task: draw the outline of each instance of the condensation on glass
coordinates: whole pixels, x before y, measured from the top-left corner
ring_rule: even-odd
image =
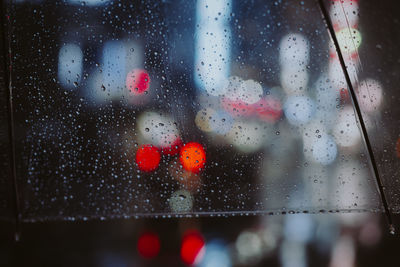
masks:
[[[211,0],[197,1],[77,1],[21,1],[13,2],[11,35],[13,96],[15,109],[17,175],[23,220],[127,217],[136,216],[215,215],[239,214],[381,210],[381,202],[349,97],[343,87],[343,74],[316,2]]]
[[[399,23],[394,3],[388,3],[384,10],[375,7],[368,1],[342,1],[325,1],[325,5],[330,7],[330,19],[332,20],[349,75],[359,103],[363,118],[366,124],[368,133],[374,153],[388,203],[391,211],[396,213],[400,212],[400,201],[398,190],[400,186],[398,176],[400,168],[400,134],[398,126],[400,117],[398,88],[399,78],[397,74],[399,69],[399,52],[397,48],[400,34],[396,27]],[[342,91],[348,96],[347,85],[343,85]],[[373,17],[377,19],[370,20]]]

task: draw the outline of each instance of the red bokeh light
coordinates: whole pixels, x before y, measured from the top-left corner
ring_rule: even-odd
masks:
[[[156,234],[152,232],[144,232],[139,238],[137,244],[137,249],[140,255],[144,258],[149,259],[153,258],[157,256],[160,250],[160,240],[157,234]]]
[[[182,240],[181,250],[180,252],[182,261],[186,264],[189,265],[193,265],[199,262],[200,262],[204,255],[205,251],[205,244],[204,240],[202,236],[198,231],[194,230],[190,230],[185,233]]]
[[[142,94],[149,89],[150,85],[150,77],[148,73],[144,70],[140,69],[135,69],[131,71],[127,74],[126,81],[126,86],[129,90],[131,93],[138,94],[138,95]]]
[[[171,145],[163,147],[161,150],[163,155],[171,155],[169,156],[176,155],[178,153],[182,145],[182,142],[180,138],[178,137],[173,141]]]
[[[262,99],[255,104],[255,110],[259,118],[267,122],[274,122],[280,118],[282,114],[282,108],[281,104],[279,100],[272,97],[267,97]]]
[[[160,160],[161,156],[159,150],[154,146],[150,144],[146,144],[139,147],[136,154],[136,162],[138,166],[139,169],[146,172],[154,171],[159,165]]]
[[[221,105],[223,108],[225,110],[235,117],[239,117],[243,116],[246,117],[251,116],[254,112],[254,106],[252,105],[239,100],[235,101],[231,100],[227,98],[222,98],[221,101]]]
[[[191,172],[195,173],[199,172],[202,168],[204,168],[206,161],[206,154],[202,145],[198,143],[194,142],[191,142],[186,144],[181,148],[180,153],[180,161],[184,169]]]
[[[340,104],[343,105],[350,102],[351,99],[350,96],[349,92],[347,88],[341,88],[340,91]]]

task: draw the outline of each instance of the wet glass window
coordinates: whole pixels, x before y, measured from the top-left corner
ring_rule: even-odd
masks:
[[[19,0],[7,6],[11,15],[6,28],[11,52],[11,78],[16,175],[20,213],[23,220],[108,218],[143,216],[193,216],[208,215],[306,213],[382,210],[381,199],[364,137],[339,58],[318,6],[314,1],[251,1],[221,0],[187,1],[111,1],[105,0],[25,1]],[[330,12],[339,45],[347,65],[346,72],[354,83],[365,123],[383,170],[388,163],[393,169],[400,150],[392,138],[380,146],[382,132],[380,118],[386,116],[389,105],[385,106],[384,91],[390,84],[372,68],[358,75],[359,63],[358,52],[364,49],[364,36],[358,22],[358,8],[356,0],[348,7],[337,6],[340,1],[329,2]],[[380,51],[382,44],[376,44],[375,50]],[[390,148],[391,157],[384,151]]]

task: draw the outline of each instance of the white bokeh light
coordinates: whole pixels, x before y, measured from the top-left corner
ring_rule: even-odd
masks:
[[[231,129],[233,125],[234,121],[234,120],[230,114],[222,110],[219,110],[212,115],[210,120],[209,123],[211,130],[215,133],[220,135],[224,135],[228,133]]]
[[[224,96],[233,101],[241,101],[242,85],[244,81],[240,77],[234,76],[230,76],[229,78],[225,80],[221,90],[221,96]]]
[[[83,63],[83,53],[80,47],[76,44],[68,43],[63,45],[60,49],[58,59],[58,78],[61,85],[65,88],[69,89],[73,89],[78,86],[81,80],[82,75]]]
[[[239,121],[241,120],[235,122],[232,128],[228,134],[227,133],[228,140],[235,148],[241,152],[247,153],[251,153],[259,150],[264,143],[266,138],[265,134],[265,130],[263,130],[262,126],[258,122],[250,121]]]
[[[361,34],[357,29],[353,28],[346,28],[336,32],[336,35],[339,45],[342,53],[351,53],[357,51],[362,42],[362,38]]]
[[[253,232],[247,231],[242,231],[244,232],[240,233],[235,243],[235,247],[238,255],[238,259],[241,264],[245,264],[257,262],[261,257],[263,252],[262,247],[262,241],[259,235]]]
[[[213,130],[211,126],[210,122],[212,118],[216,112],[214,109],[210,108],[203,108],[197,112],[195,119],[195,123],[198,128],[204,132],[210,132]]]
[[[361,139],[360,131],[357,125],[356,118],[354,111],[352,107],[346,107],[338,113],[337,119],[333,131],[333,135],[337,144],[343,147],[349,147],[358,144]]]
[[[371,112],[376,111],[380,106],[382,102],[383,97],[383,93],[382,86],[378,81],[371,79],[367,79],[362,81],[361,81],[358,87],[357,93],[358,97],[358,100],[362,110],[364,111]]]
[[[334,28],[338,30],[341,29],[349,27],[356,27],[358,23],[359,15],[359,7],[357,1],[331,1],[330,17],[333,23]]]
[[[331,111],[335,109],[339,103],[339,98],[340,94],[339,93],[340,91],[336,89],[333,85],[331,80],[329,79],[327,74],[322,74],[317,81],[314,86],[315,87],[316,97],[316,104],[323,109],[327,111]]]
[[[223,24],[227,23],[227,22],[230,17],[232,7],[231,0],[201,0],[197,2],[196,10],[197,14],[197,23],[200,25],[206,25],[206,24],[210,25]]]
[[[176,122],[168,115],[151,111],[143,112],[138,118],[137,125],[137,130],[146,141],[158,147],[163,148],[169,147],[171,145],[179,138],[179,133]]]
[[[306,68],[295,66],[297,65],[293,65],[289,66],[283,67],[282,68],[280,76],[281,85],[287,94],[300,94],[306,91],[309,77],[308,79],[308,74],[306,70]]]
[[[325,135],[315,140],[315,141],[312,146],[312,151],[313,157],[315,161],[322,164],[323,165],[328,165],[332,163],[333,163],[337,156],[337,146],[334,140],[331,136],[327,135]]]
[[[197,86],[213,96],[219,96],[224,94],[223,89],[224,82],[229,77],[230,69],[231,33],[228,18],[230,16],[231,4],[231,0],[207,0],[205,1],[197,1],[196,15],[198,27],[196,27],[195,42],[195,60],[194,79]]]
[[[301,125],[309,122],[312,118],[315,112],[315,103],[311,98],[303,96],[289,96],[286,101],[284,105],[284,113],[290,124],[295,125]]]
[[[211,240],[210,242],[206,243],[205,250],[205,255],[197,266],[200,267],[231,267],[232,265],[231,258],[230,260],[229,250],[227,246],[223,241],[217,240]]]
[[[191,211],[191,210],[193,206],[193,198],[190,192],[182,189],[182,190],[175,191],[171,196],[169,200],[169,205],[172,211],[172,212],[179,213],[183,213]]]
[[[306,37],[300,34],[290,33],[292,34],[285,35],[281,40],[279,47],[280,59],[280,63],[282,67],[285,67],[293,64],[297,65],[301,67],[306,67],[309,61],[309,52],[310,46],[308,41]]]
[[[93,70],[89,76],[86,89],[86,94],[89,99],[93,100],[93,104],[98,105],[100,105],[112,100],[112,95],[110,89],[105,87],[104,84],[103,79],[103,75],[100,70],[96,69],[94,70]]]
[[[227,31],[219,27],[215,27],[215,28],[199,30],[196,40],[195,51],[195,81],[198,86],[204,89],[209,95],[218,96],[222,94],[221,89],[229,75],[230,69],[230,31]]]
[[[109,88],[111,94],[113,98],[118,98],[122,96],[125,89],[125,83],[127,70],[126,69],[126,52],[124,43],[120,41],[109,41],[104,44],[102,54],[102,63],[103,71],[102,69],[103,77],[104,87]]]
[[[340,61],[336,58],[329,62],[328,71],[328,75],[333,85],[336,89],[347,88],[347,84]],[[351,59],[349,58],[346,62],[346,69],[352,82],[354,82],[357,77],[359,67],[358,66],[358,61],[355,59]]]
[[[253,104],[259,101],[263,95],[263,90],[261,84],[253,80],[250,79],[243,82],[241,88],[241,100],[246,103],[249,104]]]

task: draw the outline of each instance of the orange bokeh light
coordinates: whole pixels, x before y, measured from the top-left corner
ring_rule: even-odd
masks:
[[[191,172],[196,173],[200,171],[200,170],[204,168],[206,161],[206,154],[202,145],[198,143],[194,142],[191,142],[186,144],[181,148],[180,153],[180,161],[184,169]]]
[[[136,154],[136,162],[138,166],[139,169],[146,172],[150,172],[153,171],[158,168],[161,157],[159,150],[154,146],[150,144],[148,144],[140,146]]]

